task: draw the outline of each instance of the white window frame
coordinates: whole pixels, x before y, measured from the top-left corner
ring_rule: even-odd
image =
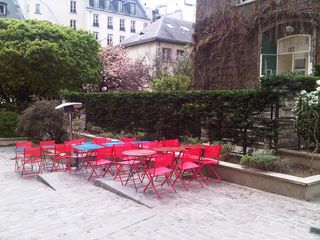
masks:
[[[98,39],[99,41],[99,32],[95,32],[94,30],[93,35],[97,41]]]
[[[77,13],[77,2],[75,0],[71,0],[70,3],[70,13]]]
[[[4,8],[3,9],[3,10],[2,14],[0,11],[0,15],[1,15],[5,16],[7,11],[6,10],[6,4],[2,3],[0,3],[0,7]]]
[[[125,29],[125,19],[120,19],[120,23],[119,28],[120,31],[125,31],[123,32],[127,31]]]
[[[40,3],[36,3],[35,6],[35,14],[41,14],[41,7]]]
[[[239,6],[250,3],[257,1],[255,0],[235,0],[236,7],[237,6]]]
[[[99,8],[100,6],[99,5],[100,1],[98,0],[94,0],[94,6],[95,8]]]
[[[172,49],[170,48],[162,48],[162,61],[171,62],[172,60]]]
[[[130,30],[131,33],[135,33],[136,31],[136,21],[132,20],[131,19]]]
[[[76,20],[72,19],[70,21],[70,27],[74,29],[74,30],[78,29],[76,27]]]
[[[93,14],[93,26],[95,27],[99,27],[99,15],[97,14]]]
[[[129,3],[129,14],[132,15],[136,15],[136,4],[134,3]]]
[[[113,34],[107,34],[107,45],[111,45],[112,47],[113,43]]]
[[[121,35],[120,34],[119,41],[120,43],[124,41],[125,40],[125,36]]]
[[[311,40],[312,36],[309,34],[294,34],[296,35],[292,35],[278,39],[277,44],[278,47],[277,52],[277,74],[279,74],[278,70],[279,68],[279,56],[284,55],[292,54],[292,67],[291,71],[294,72],[295,72],[295,55],[300,54],[307,54],[308,56],[306,60],[307,60],[307,63],[306,74],[310,75],[311,73],[312,75],[312,70],[311,51]],[[306,51],[300,51],[288,52],[284,52],[280,53],[279,45],[280,47],[280,41],[282,41],[290,38],[299,37],[299,36],[304,37],[308,37],[309,44],[309,49]]]
[[[117,1],[117,10],[119,13],[123,13],[124,11],[124,2],[122,1]]]
[[[113,29],[113,17],[109,16],[107,18],[107,28],[109,29]]]

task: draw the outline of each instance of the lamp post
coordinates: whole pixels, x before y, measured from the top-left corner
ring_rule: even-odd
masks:
[[[78,102],[70,102],[68,103],[63,103],[55,107],[55,109],[62,109],[63,107],[64,111],[68,114],[68,123],[69,137],[71,141],[72,139],[72,114],[76,108],[77,109],[78,109],[82,107],[82,103]]]

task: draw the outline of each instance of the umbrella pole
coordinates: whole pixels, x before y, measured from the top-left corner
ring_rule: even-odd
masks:
[[[72,112],[68,112],[69,127],[69,137],[71,141],[73,139],[72,132]]]

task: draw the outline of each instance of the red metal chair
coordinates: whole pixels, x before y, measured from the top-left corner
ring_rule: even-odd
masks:
[[[174,185],[171,181],[171,176],[173,173],[173,166],[175,158],[174,153],[171,153],[167,154],[161,154],[157,155],[156,159],[153,166],[144,170],[144,174],[146,175],[149,180],[149,182],[146,186],[143,191],[145,192],[148,188],[152,187],[156,193],[159,198],[160,198],[160,194],[157,189],[156,186],[161,186],[161,187],[166,183],[171,186],[172,190],[176,193],[176,191],[174,187]],[[164,180],[159,184],[155,185],[155,180],[159,180],[160,176],[164,176]]]
[[[126,143],[131,143],[139,140],[136,138],[121,138],[120,141]]]
[[[48,158],[53,157],[54,153],[55,140],[54,142],[54,140],[50,140],[46,141],[40,141],[39,146],[40,144],[42,156],[44,160],[44,163],[46,166]]]
[[[163,142],[163,146],[166,147],[178,147],[180,146],[180,142],[179,139],[170,139],[168,140],[164,140]]]
[[[66,167],[67,163],[69,160],[68,152],[65,144],[55,144],[54,153],[52,160],[52,163],[51,172],[57,170],[66,170]]]
[[[21,160],[24,159],[24,150],[27,148],[32,148],[33,146],[32,142],[28,142],[30,141],[26,142],[16,142],[15,159],[15,171],[16,171],[20,170],[21,164]]]
[[[221,182],[221,178],[220,177],[216,171],[217,166],[218,167],[220,160],[221,156],[222,146],[220,143],[219,145],[209,146],[208,145],[205,149],[203,158],[201,159],[199,163],[200,163],[201,167],[203,167],[206,173],[206,183],[208,184],[207,180],[212,173],[217,178],[213,179],[218,182]],[[207,172],[207,167],[210,170],[208,171]]]
[[[34,147],[30,148],[25,148],[24,151],[24,157],[21,161],[21,166],[22,170],[21,174],[22,178],[24,175],[32,175],[41,173],[44,167],[43,161],[41,155],[41,147]],[[28,166],[30,167],[30,171],[29,172],[27,168]]]
[[[163,147],[163,143],[158,141],[152,141],[150,142],[144,142],[141,144],[141,148],[144,149],[148,149],[153,150],[160,147]]]
[[[178,179],[179,179],[186,190],[188,190],[188,189],[185,182],[183,174],[188,171],[191,175],[189,179],[189,182],[196,179],[203,189],[203,185],[201,181],[198,176],[199,175],[204,179],[205,179],[202,173],[201,172],[201,168],[199,162],[201,157],[202,151],[202,149],[198,148],[193,149],[184,151],[182,156],[179,160],[179,162],[175,164],[175,170],[176,178],[174,182],[174,184],[176,183]]]
[[[93,176],[93,174],[97,177],[105,176],[107,172],[110,172],[111,175],[113,175],[110,169],[113,162],[113,148],[101,148],[96,151],[96,156],[95,160],[88,161],[88,165],[91,169],[92,170],[90,175],[88,179],[88,182]],[[99,174],[98,176],[97,169],[100,169],[100,176]]]
[[[124,185],[124,180],[122,176],[123,175],[125,175],[127,180],[133,171],[137,171],[138,169],[137,168],[139,164],[138,160],[132,157],[127,156],[123,154],[124,151],[129,150],[138,149],[138,146],[133,144],[127,143],[128,144],[114,145],[113,148],[113,153],[114,163],[116,167],[116,173],[114,179],[114,181],[118,177],[119,177],[121,184]],[[141,178],[139,174],[139,178],[141,181]]]

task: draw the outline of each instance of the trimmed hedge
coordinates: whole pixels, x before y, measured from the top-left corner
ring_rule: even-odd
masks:
[[[150,93],[150,92],[138,93],[63,93],[63,97],[71,101],[78,101],[83,103],[86,109],[87,121],[104,128],[108,131],[146,132],[155,135],[156,138],[172,138],[186,135],[194,137],[199,137],[201,133],[201,129],[206,129],[209,135],[210,141],[216,141],[227,140],[243,146],[245,152],[248,145],[271,138],[275,135],[276,123],[272,120],[261,119],[260,114],[277,99],[275,95],[261,90],[221,90],[217,91],[203,91],[187,92],[165,93]]]

